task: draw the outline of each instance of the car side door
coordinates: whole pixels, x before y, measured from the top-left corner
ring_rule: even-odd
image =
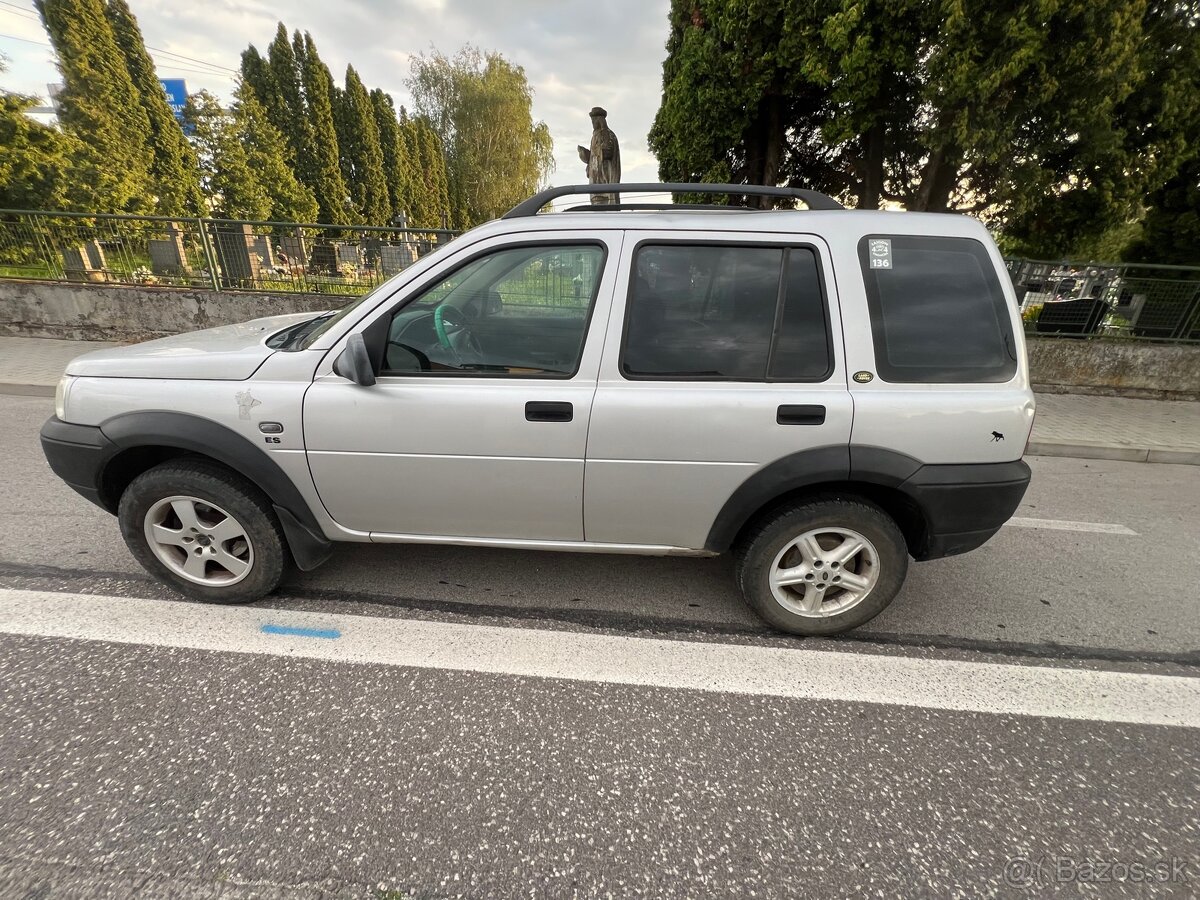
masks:
[[[585,528],[587,540],[701,549],[727,502],[747,480],[798,467],[831,481],[846,478],[853,407],[846,380],[841,324],[827,245],[817,236],[732,233],[627,232],[621,266],[623,296],[614,304],[593,409],[586,465]]]
[[[385,541],[409,536],[538,541],[581,541],[584,450],[604,330],[613,289],[621,232],[558,232],[539,238],[511,235],[485,241],[466,258],[431,274],[360,330],[385,344],[375,385],[363,388],[330,371],[344,340],[329,353],[304,401],[304,429],[309,462],[317,491],[335,522]]]

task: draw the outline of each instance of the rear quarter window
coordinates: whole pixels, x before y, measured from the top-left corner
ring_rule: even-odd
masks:
[[[1007,302],[990,256],[982,242],[967,238],[890,235],[867,235],[859,242],[859,254],[869,307],[877,372],[884,381],[904,383],[995,383],[1011,381],[1017,370],[1016,348]]]

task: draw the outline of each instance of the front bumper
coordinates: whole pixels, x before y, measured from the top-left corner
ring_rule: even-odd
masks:
[[[996,534],[1017,509],[1028,487],[1032,471],[1023,460],[1008,463],[968,465],[930,465],[921,467],[900,486],[900,490],[913,499],[925,516],[927,528],[924,544],[913,554],[915,559],[926,560],[964,553],[979,547]]]
[[[65,422],[53,416],[43,426],[40,433],[42,448],[51,469],[73,489],[92,502],[110,512],[116,512],[106,501],[102,493],[101,474],[105,464],[118,448],[104,436],[99,427],[79,425]]]

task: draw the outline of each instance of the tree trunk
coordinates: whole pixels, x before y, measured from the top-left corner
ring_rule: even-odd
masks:
[[[783,116],[783,97],[768,94],[763,100],[746,137],[746,157],[744,175],[746,184],[778,186],[786,138],[786,128]],[[773,207],[773,198],[745,196],[741,198],[746,206],[765,208]]]
[[[931,153],[923,171],[920,185],[910,209],[918,211],[943,212],[947,210],[950,196],[957,181],[958,165],[956,151],[939,148]]]
[[[858,200],[857,207],[861,209],[879,209],[883,191],[884,153],[885,126],[882,122],[877,121],[864,135],[864,163],[863,174],[858,187]]]

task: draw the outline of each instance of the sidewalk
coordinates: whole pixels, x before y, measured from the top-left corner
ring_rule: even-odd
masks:
[[[1200,465],[1200,403],[1099,397],[1061,394],[1039,394],[1037,416],[1028,455],[1055,456]],[[115,345],[106,343],[11,337],[0,337],[0,393],[51,396],[68,360],[82,353]]]

